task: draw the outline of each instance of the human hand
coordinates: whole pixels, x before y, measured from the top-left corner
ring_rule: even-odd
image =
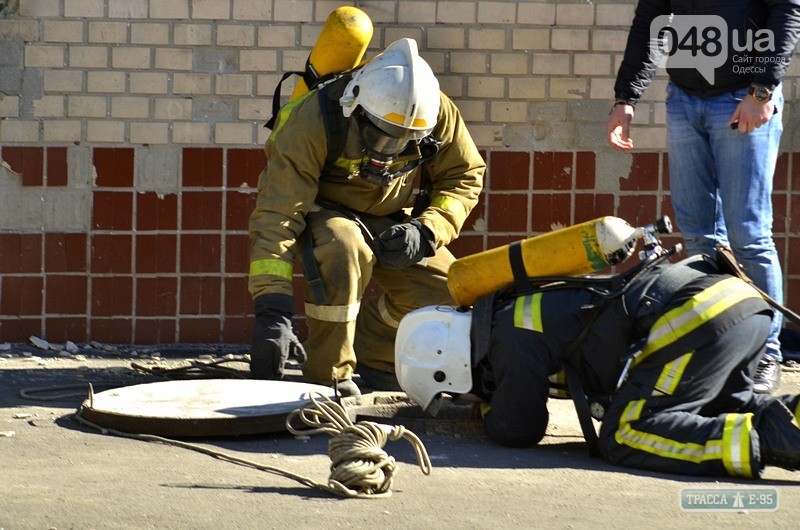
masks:
[[[634,115],[634,106],[626,104],[615,104],[612,108],[606,126],[607,141],[610,146],[621,151],[627,151],[633,148],[633,142],[629,136],[630,125]]]
[[[417,263],[424,258],[435,254],[434,236],[429,229],[416,219],[413,219],[409,222],[392,226],[380,233],[372,243],[373,250],[380,265],[384,267],[396,269],[408,267]]]
[[[747,95],[738,105],[728,123],[732,129],[736,129],[741,133],[752,132],[757,128],[768,122],[775,112],[775,103],[770,100],[762,103],[757,101],[752,95]]]
[[[284,295],[268,294],[257,297],[255,301],[256,313],[256,321],[253,333],[250,354],[250,369],[253,377],[259,379],[283,379],[285,365],[291,356],[303,364],[307,359],[307,355],[302,345],[292,329],[291,312],[286,311],[287,306],[291,307],[291,297]],[[283,298],[290,299],[288,303]]]

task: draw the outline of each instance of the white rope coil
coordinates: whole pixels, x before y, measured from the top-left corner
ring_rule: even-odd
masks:
[[[416,435],[400,426],[393,426],[364,421],[352,424],[343,406],[318,393],[323,399],[322,403],[311,396],[309,404],[292,412],[286,419],[286,427],[292,434],[305,436],[324,432],[334,436],[329,442],[329,452],[332,462],[328,484],[320,484],[308,478],[277,467],[262,464],[195,444],[148,434],[130,433],[100,426],[83,418],[80,407],[73,417],[80,423],[89,426],[104,434],[145,441],[162,443],[203,453],[222,460],[287,477],[307,486],[320,489],[339,496],[355,498],[379,498],[391,496],[391,486],[396,467],[394,458],[387,455],[382,448],[388,440],[407,439],[414,447],[420,467],[426,476],[431,473],[431,463],[423,444]],[[298,430],[291,426],[291,420],[298,417],[312,429]]]
[[[332,436],[329,442],[329,455],[332,462],[328,485],[331,491],[349,497],[369,498],[391,496],[391,486],[397,469],[395,459],[382,450],[388,440],[394,441],[403,438],[407,439],[414,449],[422,472],[428,476],[431,471],[431,463],[424,446],[417,436],[400,425],[387,425],[366,421],[353,424],[342,405],[319,393],[313,393],[307,405],[290,413],[286,420],[287,430],[296,435],[309,435],[326,433]],[[298,417],[309,428],[300,430],[292,426],[292,421]],[[322,400],[315,399],[318,395]]]

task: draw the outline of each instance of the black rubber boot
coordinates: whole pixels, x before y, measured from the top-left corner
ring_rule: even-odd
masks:
[[[755,414],[755,429],[759,436],[760,444],[761,462],[762,466],[771,465],[794,471],[800,469],[800,428],[794,421],[794,415],[780,400],[773,400]]]
[[[360,376],[364,384],[371,389],[381,391],[388,391],[401,392],[403,390],[399,383],[395,374],[371,368],[364,365],[358,365],[356,371]]]

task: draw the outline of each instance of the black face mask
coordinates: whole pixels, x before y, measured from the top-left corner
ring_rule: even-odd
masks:
[[[411,161],[398,169],[391,171],[389,169],[393,159],[384,160],[373,158],[366,159],[361,165],[357,174],[370,183],[377,184],[385,187],[390,185],[394,179],[408,173],[435,156],[438,152],[440,143],[431,136],[428,136],[416,142],[421,156]]]
[[[386,186],[390,185],[394,179],[411,171],[421,164],[434,156],[438,151],[438,143],[429,135],[417,140],[413,138],[417,131],[405,131],[404,136],[400,137],[389,135],[372,122],[363,112],[357,117],[360,134],[367,158],[361,165],[358,174],[370,183]],[[394,171],[389,170],[396,156],[409,149],[412,142],[418,146],[422,157],[411,161],[404,166]]]

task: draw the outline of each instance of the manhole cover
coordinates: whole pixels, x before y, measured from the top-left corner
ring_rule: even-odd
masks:
[[[333,388],[298,382],[231,379],[206,379],[169,381],[127,386],[90,394],[82,404],[80,413],[83,418],[100,426],[125,432],[173,437],[200,437],[250,435],[285,431],[285,419],[290,412],[307,404],[312,393],[317,393],[334,398]]]

